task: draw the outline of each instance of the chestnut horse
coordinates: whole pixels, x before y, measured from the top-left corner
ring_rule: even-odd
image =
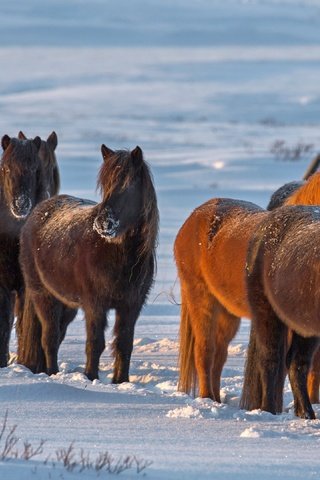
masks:
[[[179,231],[175,241],[174,250],[181,290],[181,310],[179,362],[180,366],[179,389],[187,393],[195,392],[199,383],[199,395],[220,401],[220,381],[222,369],[226,359],[228,346],[238,329],[241,317],[251,317],[247,296],[245,280],[245,268],[248,243],[259,223],[269,213],[256,205],[246,202],[227,199],[213,199],[194,210]],[[320,204],[320,173],[315,173],[305,182],[297,185],[285,199],[285,203]]]
[[[58,348],[65,335],[67,326],[73,319],[79,307],[84,310],[86,323],[86,360],[85,375],[92,380],[98,378],[99,359],[105,347],[104,331],[107,323],[107,312],[115,308],[116,316],[114,331],[113,353],[115,357],[113,383],[129,381],[129,368],[133,342],[135,324],[153,282],[155,263],[155,251],[158,228],[158,212],[155,192],[150,172],[139,146],[132,151],[113,151],[102,144],[101,150],[104,161],[99,173],[98,184],[102,193],[102,200],[99,204],[65,195],[56,196],[40,204],[30,216],[21,234],[21,250],[20,259],[26,285],[26,299],[21,332],[18,342],[18,362],[25,365],[35,372],[44,371],[50,375],[58,372]]]
[[[315,206],[284,206],[272,212],[264,218],[253,234],[248,250],[247,267],[248,300],[250,304],[252,323],[241,406],[247,409],[259,408],[274,413],[282,411],[282,393],[283,389],[285,357],[294,398],[294,413],[302,418],[311,419],[315,417],[308,395],[307,384],[307,377],[314,352],[319,344],[320,330],[319,309],[320,295],[319,291],[320,277],[320,252],[318,244],[318,236],[320,232],[320,208]],[[287,327],[293,331],[291,345],[287,355],[284,346],[287,334]]]
[[[21,140],[4,135],[1,142],[3,150],[3,154],[0,163],[0,367],[5,367],[8,361],[9,351],[9,342],[13,321],[13,306],[15,293],[21,301],[23,294],[23,281],[18,259],[19,253],[19,236],[22,227],[34,206],[46,197],[46,180],[44,166],[38,155],[42,140],[38,136],[31,140]]]

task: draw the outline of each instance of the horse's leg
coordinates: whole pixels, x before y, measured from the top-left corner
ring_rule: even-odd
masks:
[[[236,317],[228,312],[221,304],[220,304],[215,307],[216,330],[215,331],[215,347],[213,360],[212,379],[213,392],[216,401],[220,402],[220,389],[221,375],[223,367],[227,358],[229,344],[234,337],[240,325],[240,318]]]
[[[16,292],[14,304],[14,311],[16,318],[15,330],[18,337],[23,334],[22,333],[22,322],[24,306],[25,294],[24,288],[22,288]]]
[[[219,306],[214,296],[209,292],[204,284],[193,284],[189,283],[187,291],[187,306],[189,313],[191,326],[194,338],[194,358],[195,366],[198,378],[199,388],[199,396],[203,398],[210,398],[219,402],[220,395],[216,398],[213,391],[212,382],[212,372],[216,338],[216,320],[215,309]]]
[[[114,372],[112,382],[116,384],[129,381],[129,371],[131,356],[133,348],[134,330],[136,322],[140,312],[140,305],[135,307],[125,306],[118,307],[116,310],[116,320],[114,328],[113,354],[114,356]]]
[[[284,363],[287,328],[279,319],[269,304],[264,319],[261,314],[255,323],[257,335],[257,346],[258,362],[260,373],[262,393],[262,398],[261,409],[275,414],[282,412],[283,398],[283,389],[285,377],[284,370]]]
[[[308,375],[308,379],[307,383],[308,387],[308,393],[312,404],[316,403],[320,403],[319,400],[320,375],[320,348],[318,348],[315,353],[312,360],[312,364]]]
[[[104,311],[99,312],[90,308],[85,308],[86,330],[87,337],[86,344],[86,357],[87,357],[85,370],[85,374],[89,380],[99,379],[98,373],[100,357],[105,348],[105,336],[104,332],[107,322],[106,312]]]
[[[60,334],[59,343],[61,344],[65,337],[68,325],[73,321],[76,315],[78,310],[65,306],[63,306],[63,310],[60,319]]]
[[[60,343],[60,332],[59,323],[62,311],[62,304],[50,294],[44,293],[43,294],[35,293],[32,298],[35,310],[41,325],[41,342],[45,357],[46,363],[46,373],[50,375],[58,373],[59,370],[58,365],[58,351]]]
[[[307,378],[313,355],[319,344],[319,338],[315,337],[303,338],[293,331],[292,343],[287,355],[287,365],[289,372],[289,376],[294,398],[294,409],[297,416],[307,419],[314,419],[315,415],[311,405],[307,389]]]
[[[7,288],[0,287],[0,367],[6,367],[9,359],[9,347],[10,335],[13,323],[14,318],[13,311],[13,298],[12,292],[6,289]]]

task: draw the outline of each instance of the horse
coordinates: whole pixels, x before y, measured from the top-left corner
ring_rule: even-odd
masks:
[[[23,281],[18,259],[19,253],[19,236],[22,227],[34,206],[46,197],[46,185],[43,164],[38,155],[42,141],[37,135],[34,139],[26,140],[21,140],[4,135],[1,141],[3,152],[0,163],[0,286],[0,367],[6,367],[9,357],[9,342],[13,321],[13,308],[15,293],[20,300],[23,295]]]
[[[49,375],[58,373],[57,355],[59,347],[66,333],[67,326],[74,318],[79,307],[84,310],[86,326],[86,358],[85,374],[89,380],[97,379],[100,357],[105,347],[104,331],[107,325],[107,316],[110,309],[114,309],[116,313],[113,347],[114,364],[113,383],[129,382],[129,369],[132,350],[135,324],[153,283],[156,264],[155,254],[159,223],[156,195],[150,171],[138,146],[132,152],[123,150],[114,151],[102,144],[101,151],[104,160],[97,179],[102,196],[100,204],[66,195],[59,195],[45,201],[32,212],[22,231],[20,260],[26,286],[26,299],[22,322],[22,330],[18,340],[18,362],[35,372],[43,371]]]
[[[186,393],[196,393],[198,385],[199,397],[207,397],[220,402],[220,381],[222,369],[226,359],[228,346],[238,329],[241,317],[251,318],[250,307],[248,302],[245,275],[246,256],[249,241],[260,221],[270,213],[249,202],[218,198],[209,201],[194,210],[178,232],[174,246],[174,251],[181,291],[181,304],[179,362],[180,371],[178,389]],[[282,200],[284,203],[293,202],[308,204],[320,204],[320,173],[315,173],[306,181],[298,185]]]
[[[60,176],[57,159],[56,158],[55,152],[58,142],[57,134],[53,131],[46,140],[41,139],[40,150],[39,148],[38,155],[41,161],[44,173],[43,178],[44,183],[43,187],[48,198],[59,193],[60,185]],[[21,290],[21,294],[15,298],[15,314],[17,318],[16,323],[17,336],[21,324],[23,311],[23,293]],[[18,139],[23,140],[27,140],[26,135],[20,130],[18,134]]]
[[[319,204],[319,174],[313,176],[311,181],[311,176],[316,170],[318,166],[320,156],[317,155],[309,167],[304,176],[305,181],[310,177],[310,183],[308,183],[308,189],[300,188],[304,185],[304,181],[295,181],[287,183],[274,192],[270,199],[267,208],[270,211],[283,205],[308,204]],[[319,393],[320,381],[320,349],[317,349],[314,355],[308,377],[308,390],[311,403],[320,403]]]
[[[314,419],[315,415],[309,398],[307,386],[307,377],[314,353],[319,346],[320,328],[319,312],[320,254],[317,237],[320,233],[320,208],[315,206],[284,206],[273,211],[262,220],[253,234],[249,244],[247,260],[247,273],[248,299],[250,304],[252,324],[241,406],[247,409],[260,408],[275,414],[282,411],[282,395],[284,379],[284,365],[287,367],[294,398],[294,411],[297,416],[307,419]],[[291,345],[288,352],[283,346],[286,341],[288,327],[292,332]]]
[[[55,153],[56,148],[58,144],[58,139],[57,135],[55,131],[53,131],[46,140],[41,139],[41,143],[40,148],[38,154],[43,164],[45,173],[45,177],[47,184],[47,196],[51,197],[59,193],[60,187],[60,175],[57,161]],[[27,138],[21,130],[18,135],[18,138],[22,140],[26,140]]]

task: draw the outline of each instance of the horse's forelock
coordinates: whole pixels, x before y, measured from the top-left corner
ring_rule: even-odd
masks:
[[[11,138],[10,143],[6,149],[3,153],[2,158],[3,162],[9,159],[17,160],[17,162],[23,162],[27,157],[28,161],[31,158],[37,158],[37,153],[36,149],[32,146],[32,141],[28,140],[22,140],[15,138]]]
[[[128,186],[132,181],[137,171],[131,161],[131,156],[129,151],[123,150],[119,150],[105,160],[102,165],[99,172],[97,184],[97,188],[100,190],[104,200],[111,196],[112,193],[116,190],[122,190]]]

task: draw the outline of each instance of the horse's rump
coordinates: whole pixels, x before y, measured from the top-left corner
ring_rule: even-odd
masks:
[[[320,279],[320,250],[317,244],[317,236],[320,230],[320,211],[318,207],[296,206],[284,206],[270,213],[261,223],[253,236],[249,246],[248,257],[248,268],[249,274],[255,265],[259,264],[259,270],[265,294],[273,309],[284,323],[302,336],[320,335],[320,320],[316,322],[318,316],[317,289]]]
[[[179,231],[175,241],[174,250],[179,276],[184,282],[193,284],[202,285],[232,314],[236,316],[248,316],[248,309],[245,290],[245,267],[247,248],[250,237],[257,225],[266,213],[263,209],[249,202],[240,201],[223,199],[212,199],[196,209],[186,221]]]

